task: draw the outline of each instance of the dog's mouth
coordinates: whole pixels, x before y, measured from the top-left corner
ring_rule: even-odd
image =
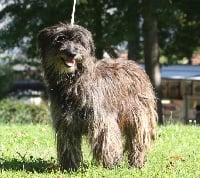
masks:
[[[66,59],[62,57],[61,58],[61,59],[66,67],[70,68],[75,66],[76,64],[76,60],[72,58],[73,59]]]

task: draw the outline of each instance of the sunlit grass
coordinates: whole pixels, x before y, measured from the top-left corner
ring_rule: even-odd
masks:
[[[64,172],[65,173],[60,172],[56,163],[55,140],[53,131],[51,127],[47,125],[0,125],[0,177],[3,178],[13,177],[11,178],[30,177],[58,178],[65,177],[92,177],[96,178],[103,177],[130,178],[134,177],[143,178],[153,178],[151,177],[174,178],[178,177],[185,178],[196,178],[200,177],[200,127],[196,126],[171,125],[159,127],[157,133],[158,133],[158,137],[148,155],[147,162],[143,168],[137,169],[129,168],[125,158],[120,167],[113,169],[106,169],[91,163],[91,156],[89,148],[84,139],[83,147],[84,157],[84,167],[77,172],[70,173]]]

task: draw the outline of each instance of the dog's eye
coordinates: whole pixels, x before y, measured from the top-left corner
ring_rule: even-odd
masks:
[[[63,35],[61,35],[57,37],[56,40],[58,42],[62,42],[68,39],[67,36]]]
[[[80,43],[81,45],[82,41],[80,37],[78,37],[73,40],[77,43]]]

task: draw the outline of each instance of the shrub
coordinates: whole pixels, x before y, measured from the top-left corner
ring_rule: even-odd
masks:
[[[0,87],[1,85],[0,90],[0,99],[4,98],[8,95],[8,91],[9,87],[12,82],[13,78],[13,74],[10,67],[6,65],[1,65],[1,62],[0,64]]]
[[[23,101],[14,101],[9,99],[5,99],[0,101],[0,123],[17,123],[22,124],[31,123],[36,124],[41,123],[46,124],[50,123],[50,114],[48,109],[46,105],[45,104],[37,105],[24,103]]]

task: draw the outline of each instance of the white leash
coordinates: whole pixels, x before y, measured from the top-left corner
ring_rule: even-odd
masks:
[[[73,28],[74,22],[74,16],[75,12],[76,0],[74,0],[73,9],[71,17],[71,25]]]

